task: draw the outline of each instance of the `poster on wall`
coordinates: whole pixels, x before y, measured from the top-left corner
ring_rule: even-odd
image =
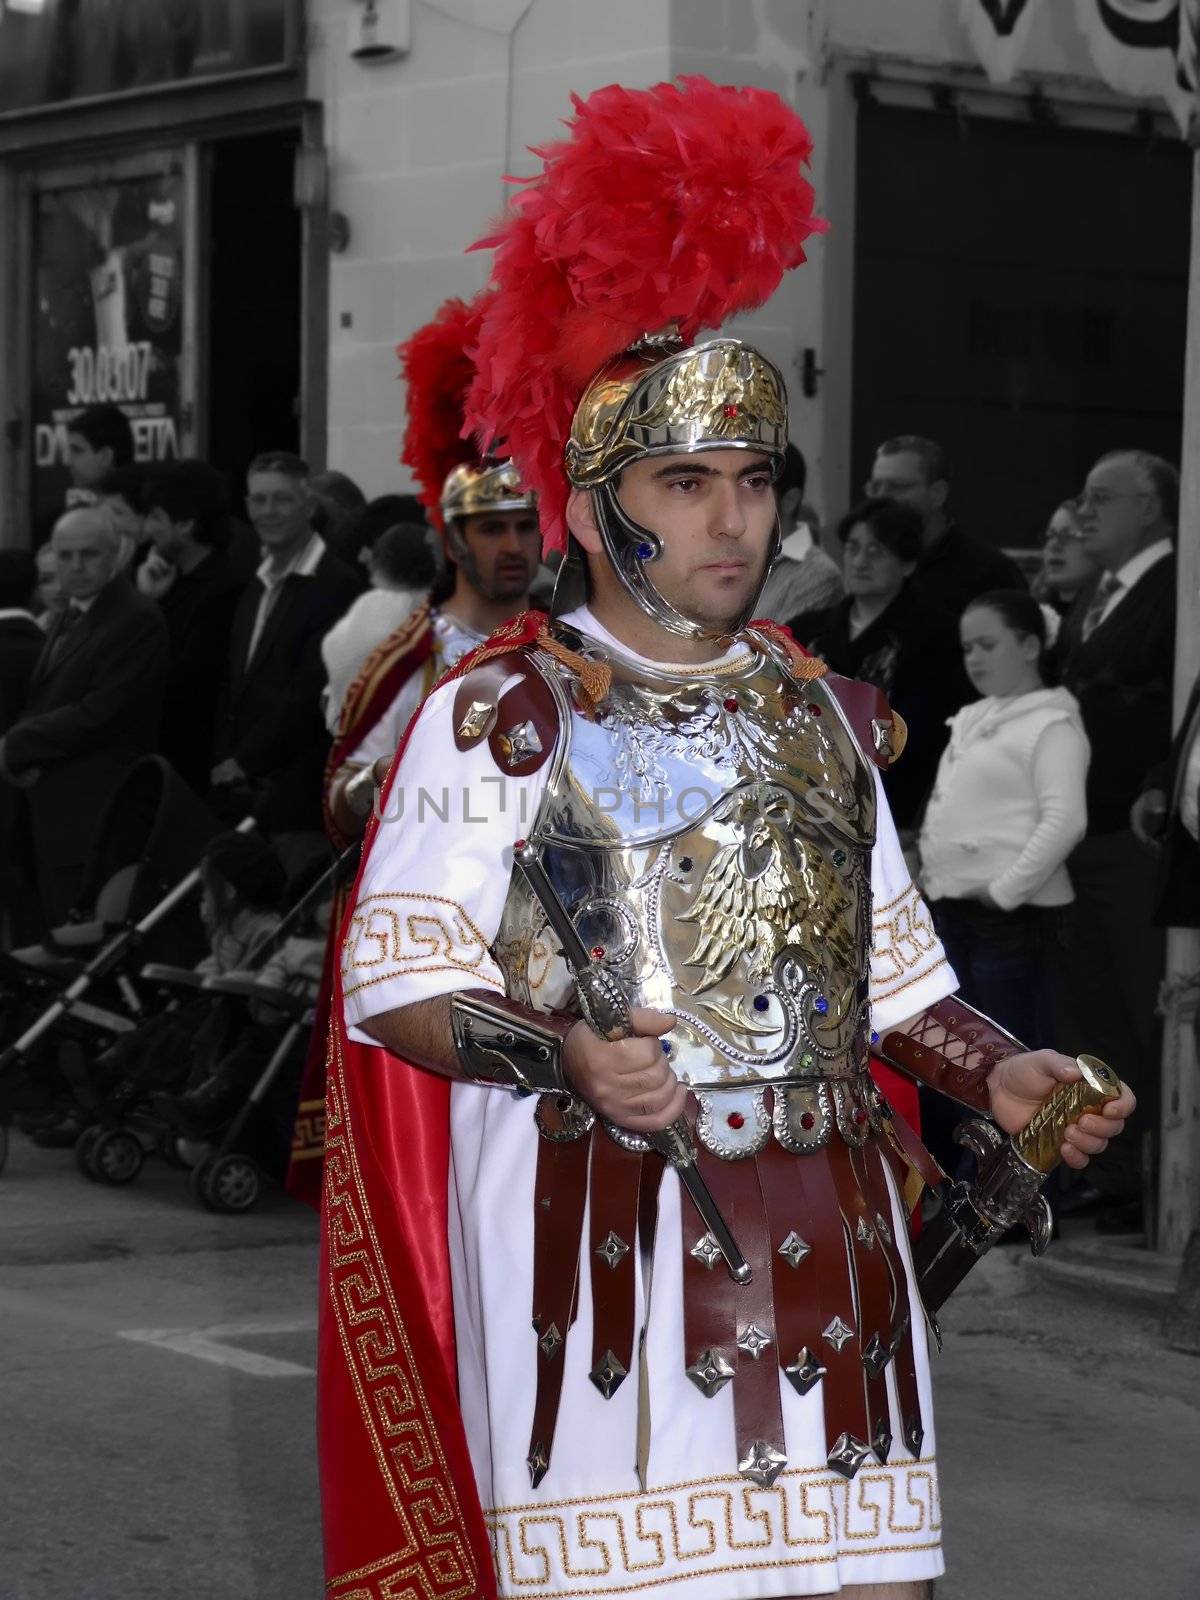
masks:
[[[137,462],[148,464],[174,459],[183,452],[184,383],[184,178],[179,170],[106,179],[39,194],[35,223],[35,314],[33,336],[34,506],[37,534],[42,537],[68,498],[67,443],[71,420],[87,406],[104,403],[118,406],[131,422]]]
[[[292,67],[298,61],[299,0],[119,0],[0,0],[0,117],[16,115],[37,108],[179,86],[200,80]]]

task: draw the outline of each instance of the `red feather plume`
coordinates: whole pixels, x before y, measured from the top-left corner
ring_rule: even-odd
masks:
[[[441,528],[440,500],[446,477],[456,466],[479,461],[471,441],[464,437],[464,408],[467,391],[476,373],[470,352],[479,337],[483,295],[468,303],[455,297],[444,302],[436,316],[396,349],[407,386],[407,421],[401,459],[412,470],[417,481],[419,496],[434,524]]]
[[[804,262],[804,241],[826,225],[814,215],[814,191],[802,172],[813,147],[804,123],[775,93],[717,85],[704,78],[690,77],[639,91],[610,86],[574,103],[569,139],[533,150],[544,163],[541,175],[523,182],[509,213],[475,248],[495,248],[493,284],[482,319],[466,423],[489,448],[514,458],[524,482],[537,493],[547,549],[566,545],[563,453],[577,401],[598,368],[641,336],[676,323],[686,341],[769,299],[787,270]]]

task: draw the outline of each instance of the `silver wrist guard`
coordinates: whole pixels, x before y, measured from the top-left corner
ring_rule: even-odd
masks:
[[[567,1035],[580,1019],[561,1013],[540,1013],[487,990],[469,990],[451,995],[451,1018],[458,1063],[466,1079],[516,1089],[523,1094],[565,1091],[567,1087],[562,1068],[562,1047]]]
[[[373,808],[376,789],[373,765],[368,765],[353,775],[345,784],[343,790],[343,799],[349,811],[356,817],[365,818],[369,816]]]

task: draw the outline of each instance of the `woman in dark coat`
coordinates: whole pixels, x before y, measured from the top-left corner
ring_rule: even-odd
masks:
[[[922,523],[916,511],[893,500],[868,500],[854,507],[839,524],[847,596],[833,608],[797,615],[789,625],[797,640],[825,660],[835,672],[872,683],[884,692],[909,729],[906,750],[884,779],[896,824],[902,835],[915,829],[947,738],[946,719],[972,696],[964,671],[953,623],[924,604],[909,585],[921,553]]]

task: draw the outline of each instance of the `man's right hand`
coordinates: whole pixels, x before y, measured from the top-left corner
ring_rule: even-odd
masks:
[[[563,1072],[572,1089],[602,1117],[631,1132],[647,1134],[667,1127],[684,1113],[686,1090],[670,1067],[659,1036],[669,1033],[677,1020],[670,1014],[646,1008],[634,1008],[631,1017],[633,1036],[615,1041],[603,1041],[584,1023],[578,1023],[566,1038],[563,1055]]]
[[[1161,854],[1162,847],[1161,840],[1166,824],[1169,808],[1168,796],[1161,789],[1149,789],[1140,794],[1131,808],[1130,815],[1131,830],[1141,845],[1154,854]]]

